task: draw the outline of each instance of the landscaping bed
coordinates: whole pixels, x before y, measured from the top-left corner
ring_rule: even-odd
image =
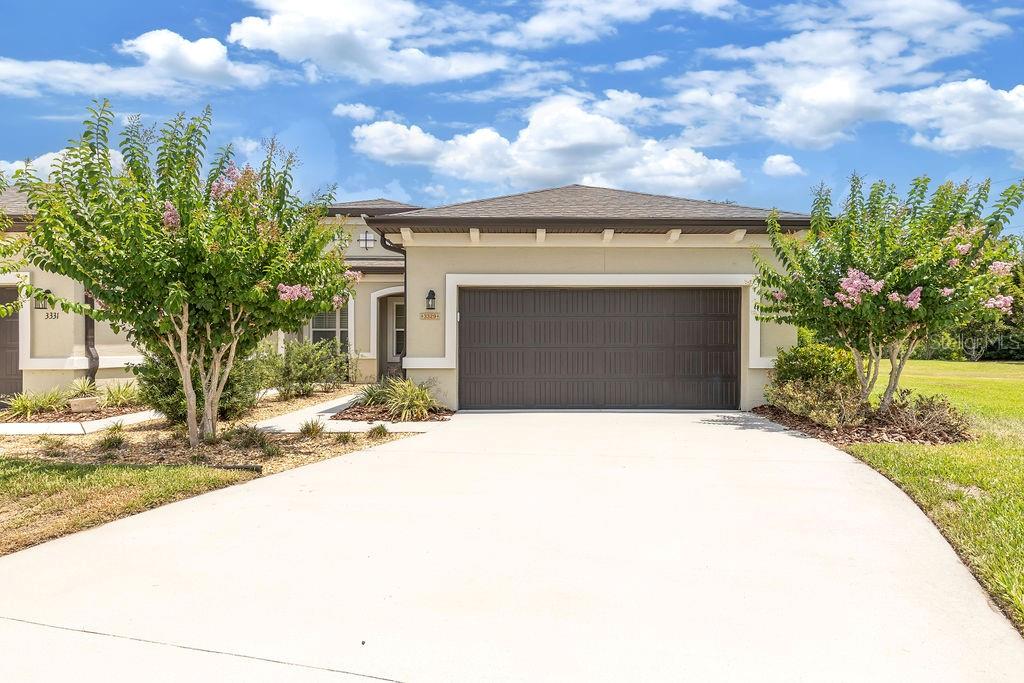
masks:
[[[30,417],[6,414],[0,411],[0,422],[11,423],[57,423],[90,421],[126,415],[148,410],[145,406],[134,405],[130,406],[108,407],[101,407],[94,411],[82,412],[72,412],[68,407],[59,411],[35,413]]]
[[[353,405],[340,411],[332,416],[331,420],[344,420],[373,422],[378,421],[390,421],[394,419],[390,411],[386,406],[378,405]],[[425,417],[409,421],[448,421],[455,411],[442,408],[437,408],[428,413]]]
[[[867,418],[863,424],[831,428],[817,423],[807,417],[797,415],[782,408],[770,405],[755,406],[752,411],[775,422],[840,447],[860,443],[902,443],[926,445],[957,443],[972,440],[960,434],[941,430],[906,429],[883,421],[874,416]]]

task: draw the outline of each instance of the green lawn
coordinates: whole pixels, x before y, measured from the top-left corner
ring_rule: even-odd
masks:
[[[911,361],[905,370],[902,385],[919,393],[943,393],[971,414],[980,439],[968,443],[939,446],[884,444],[864,444],[852,446],[847,449],[901,486],[921,506],[971,566],[984,585],[1024,632],[1024,363],[984,362]]]
[[[39,460],[0,458],[0,555],[166,503],[239,482],[252,477],[252,473],[195,466],[151,466],[61,464]]]

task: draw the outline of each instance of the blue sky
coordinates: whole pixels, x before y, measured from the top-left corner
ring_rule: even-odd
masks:
[[[42,169],[77,131],[92,97],[109,97],[118,113],[140,113],[151,123],[211,103],[215,114],[214,145],[234,141],[242,158],[258,158],[260,140],[275,135],[303,159],[298,180],[303,192],[335,183],[342,200],[381,195],[426,206],[574,182],[799,210],[808,209],[810,188],[822,181],[841,191],[851,170],[901,184],[924,172],[937,179],[992,178],[997,189],[1024,175],[1024,9],[1018,1],[961,3],[951,0],[850,0],[846,2],[761,3],[732,0],[560,0],[472,2],[257,0],[243,2],[20,2],[6,8],[0,32],[0,171],[9,172],[27,158]]]

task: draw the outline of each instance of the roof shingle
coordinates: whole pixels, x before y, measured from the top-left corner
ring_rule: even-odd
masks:
[[[764,219],[770,214],[770,209],[756,208],[729,203],[698,200],[575,184],[566,186],[405,212],[401,216],[402,221],[423,218],[496,218],[624,219]],[[804,214],[789,212],[779,212],[780,218],[807,218]]]

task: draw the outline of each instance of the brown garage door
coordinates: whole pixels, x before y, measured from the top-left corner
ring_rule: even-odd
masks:
[[[734,409],[739,405],[739,321],[740,291],[734,288],[584,289],[461,289],[459,299],[459,402],[462,409],[543,408],[649,408]]]

